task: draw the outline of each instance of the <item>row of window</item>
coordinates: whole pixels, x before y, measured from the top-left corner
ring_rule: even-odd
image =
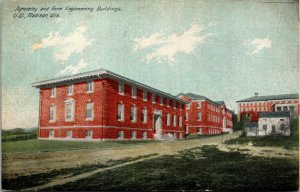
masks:
[[[207,120],[213,122],[220,123],[220,117],[214,115],[208,114]]]
[[[93,81],[89,81],[88,83],[87,81],[86,88],[87,93],[95,92],[94,91],[94,83]],[[69,86],[68,84],[67,90],[67,94],[69,95],[73,95],[74,91],[74,86],[75,85],[71,84]],[[52,87],[54,88],[51,88],[50,96],[51,98],[55,98],[56,96],[56,87]]]
[[[254,107],[252,108],[241,108],[241,112],[256,111],[268,111],[267,108],[268,107],[260,107],[262,108],[256,107],[257,108]]]
[[[118,107],[117,118],[118,121],[124,121],[125,119],[125,105],[122,103],[118,103]],[[131,123],[132,122],[137,122],[137,108],[135,105],[131,105],[133,106],[130,106],[131,111],[130,116]],[[146,123],[147,123],[147,108],[145,107],[141,109],[141,122]],[[167,120],[166,124],[169,126],[171,125],[171,114],[167,114],[166,118]],[[173,126],[176,127],[177,125],[177,116],[175,115],[173,115]],[[178,123],[179,127],[182,127],[182,118],[180,115],[178,118]]]
[[[207,108],[213,111],[220,113],[220,109],[217,107],[215,107],[215,106],[208,103],[207,106]]]
[[[216,129],[212,129],[208,128],[208,134],[217,134],[221,133],[221,130]],[[197,134],[198,134],[202,135],[203,133],[203,128],[198,127],[197,130]]]
[[[197,103],[196,101],[196,105],[197,109],[200,109],[202,106],[201,101],[198,101]],[[191,105],[191,103],[190,103],[186,105],[186,109],[190,109]]]
[[[241,103],[240,105],[243,107],[258,106],[262,106],[262,105],[266,106],[267,105],[267,101],[259,101],[261,102],[257,101],[259,102],[253,102]],[[283,104],[292,103],[292,102],[296,103],[299,101],[295,99],[296,100],[288,100],[272,101],[268,101],[269,103],[276,104]]]
[[[293,106],[277,106],[276,109],[276,111],[295,111],[295,108],[297,111],[297,106],[296,108]]]
[[[86,130],[85,133],[85,138],[90,139],[91,139],[93,135],[93,131],[91,130]],[[120,139],[124,139],[124,131],[118,131],[117,134],[117,138]],[[66,138],[72,138],[73,136],[72,132],[71,130],[67,130],[66,134]],[[137,132],[136,131],[132,131],[130,132],[131,134],[131,139],[136,139]],[[52,130],[50,131],[49,132],[49,138],[54,138],[55,136],[55,132],[56,131]],[[147,132],[143,132],[142,135],[143,137],[141,138],[146,139],[148,138],[148,134]]]
[[[157,97],[159,97],[159,101],[160,105],[164,105],[164,97],[156,95],[153,92],[152,94],[152,103],[156,103],[157,101]],[[119,82],[118,87],[118,91],[120,95],[124,95],[124,84],[123,82]],[[133,98],[137,98],[137,88],[132,86],[131,89],[131,97]],[[148,100],[148,93],[147,91],[143,91],[143,100],[146,101]],[[173,105],[175,110],[177,105],[177,104],[175,100],[173,100]],[[167,99],[167,107],[170,107],[170,99]],[[183,106],[180,102],[179,104],[179,109],[182,109],[183,107]]]
[[[75,115],[75,101],[73,100],[68,100],[66,101],[65,102],[65,121],[74,121]],[[94,103],[86,103],[85,112],[85,117],[87,121],[91,121],[94,120]],[[55,105],[51,105],[50,107],[49,114],[49,121],[51,122],[55,122],[56,120],[56,107]]]

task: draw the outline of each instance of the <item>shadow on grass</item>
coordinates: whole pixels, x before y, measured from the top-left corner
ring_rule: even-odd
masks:
[[[297,149],[299,145],[298,138],[299,137],[291,136],[266,136],[264,137],[241,137],[225,141],[225,144],[247,144],[251,142],[253,145],[254,146],[265,146],[278,147],[282,147],[286,149]]]
[[[177,155],[167,155],[157,158],[140,162],[123,167],[99,173],[91,177],[67,184],[46,189],[49,190],[72,191],[70,190],[93,191],[141,191],[164,190],[197,190],[202,191],[206,190],[223,191],[260,191],[264,190],[289,191],[293,191],[298,189],[298,161],[293,159],[255,157],[243,154],[239,152],[224,152],[217,149],[216,146],[205,146],[183,151]]]
[[[54,170],[50,172],[30,175],[26,176],[21,176],[16,178],[10,179],[5,177],[5,175],[2,176],[2,183],[3,189],[15,190],[19,190],[27,188],[41,185],[45,184],[49,182],[55,178],[59,178],[63,179],[64,176],[74,176],[85,172],[89,172],[100,168],[104,168],[136,160],[153,156],[158,154],[148,154],[150,155],[145,155],[132,158],[131,157],[125,158],[118,160],[110,160],[105,164],[99,164],[101,163],[96,164],[84,165],[77,167]]]

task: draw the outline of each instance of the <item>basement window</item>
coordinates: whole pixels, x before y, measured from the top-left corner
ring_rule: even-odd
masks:
[[[124,139],[124,131],[118,131],[118,139]]]

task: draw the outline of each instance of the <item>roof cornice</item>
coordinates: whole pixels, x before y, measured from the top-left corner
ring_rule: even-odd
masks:
[[[86,79],[90,79],[92,78],[97,79],[101,79],[106,77],[125,82],[128,84],[134,85],[134,86],[143,88],[144,90],[153,92],[159,95],[163,95],[166,97],[174,99],[181,102],[182,103],[188,103],[188,102],[184,100],[165,92],[159,90],[149,86],[133,80],[118,74],[112,72],[105,69],[98,69],[100,70],[89,71],[91,72],[86,72],[68,76],[51,79],[43,81],[36,82],[31,84],[32,87],[41,88],[46,87],[50,87],[54,85],[64,85],[70,83],[85,81]]]

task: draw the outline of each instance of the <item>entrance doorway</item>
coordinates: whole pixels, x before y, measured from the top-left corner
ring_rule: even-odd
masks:
[[[158,139],[158,140],[162,138],[162,114],[161,110],[154,110],[153,117],[154,133],[155,133],[154,135],[154,139]]]

